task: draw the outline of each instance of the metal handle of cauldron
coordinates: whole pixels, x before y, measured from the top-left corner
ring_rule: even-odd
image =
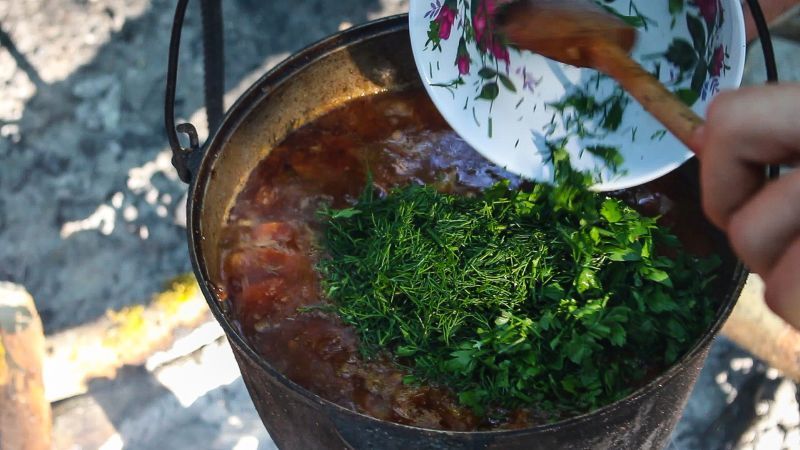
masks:
[[[165,99],[165,126],[169,143],[173,153],[172,163],[182,181],[189,183],[197,169],[202,152],[196,128],[190,123],[175,124],[175,104],[180,41],[188,0],[179,0],[177,4],[170,39]],[[224,90],[224,58],[222,13],[221,0],[201,0],[202,25],[204,50],[204,89],[209,135],[213,134],[222,121],[224,110],[223,98]],[[178,133],[185,133],[189,139],[189,147],[185,148],[180,144]]]
[[[755,23],[764,56],[767,78],[767,83],[778,83],[778,74],[773,45],[770,33],[769,28],[758,0],[747,0],[750,11]],[[778,177],[780,172],[780,166],[776,165],[771,165],[767,167],[767,178],[774,179]]]

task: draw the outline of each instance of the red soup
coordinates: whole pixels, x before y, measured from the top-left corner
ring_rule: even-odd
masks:
[[[531,408],[505,412],[503,419],[478,417],[459,404],[455,395],[444,386],[411,386],[401,382],[407,372],[388,356],[366,361],[359,353],[356,332],[336,317],[313,307],[327,304],[315,266],[321,255],[322,224],[316,212],[326,203],[340,208],[354,203],[366,184],[368,172],[381,191],[412,183],[432,184],[442,191],[467,195],[507,178],[517,185],[520,180],[482,158],[451,130],[421,90],[399,94],[386,94],[353,101],[292,133],[259,164],[236,201],[223,234],[222,273],[225,293],[233,304],[233,314],[253,348],[290,379],[322,397],[340,405],[388,421],[434,429],[463,430],[528,427],[544,422],[544,416]],[[679,181],[673,176],[618,194],[646,214],[660,214],[689,249],[698,254],[710,250],[700,231],[705,225],[695,203],[688,201]]]

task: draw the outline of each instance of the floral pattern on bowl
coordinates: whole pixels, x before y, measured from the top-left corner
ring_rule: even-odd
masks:
[[[574,68],[512,47],[495,28],[492,18],[496,9],[504,0],[411,0],[409,17],[412,47],[417,66],[431,97],[445,118],[464,139],[486,157],[511,171],[533,179],[549,180],[552,175],[547,162],[547,150],[553,145],[565,145],[577,167],[597,173],[597,189],[610,190],[640,184],[660,176],[677,167],[692,155],[611,80],[591,70]],[[614,0],[596,2],[638,29],[638,42],[632,55],[702,116],[712,97],[721,90],[738,87],[742,76],[744,57],[744,28],[741,7],[737,0]],[[618,150],[619,157],[610,158],[591,149]],[[583,108],[581,101],[593,103],[591,108]]]

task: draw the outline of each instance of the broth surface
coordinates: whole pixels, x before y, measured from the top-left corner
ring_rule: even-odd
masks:
[[[392,94],[384,94],[354,101],[293,132],[261,162],[252,174],[232,209],[221,243],[223,289],[233,307],[233,316],[256,351],[291,380],[333,402],[380,419],[427,428],[457,430],[530,427],[545,421],[534,409],[498,410],[479,418],[458,403],[456,396],[445,387],[404,385],[402,379],[407,373],[388,356],[368,361],[359,354],[357,334],[334,314],[324,311],[326,301],[315,266],[323,251],[319,242],[323,226],[316,212],[326,203],[338,208],[353,204],[365,186],[369,175],[381,192],[412,183],[432,184],[444,192],[467,195],[507,178],[516,186],[521,180],[488,162],[456,135],[437,112],[422,90]],[[705,254],[712,250],[710,240],[704,238],[706,225],[697,205],[678,176],[670,175],[647,185],[616,194],[647,215],[660,215],[692,253]],[[653,368],[654,375],[664,368]]]

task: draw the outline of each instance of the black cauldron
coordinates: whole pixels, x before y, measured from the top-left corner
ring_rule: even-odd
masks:
[[[382,421],[347,409],[323,399],[286,378],[255,352],[229,316],[229,305],[218,293],[220,260],[218,242],[228,211],[253,168],[289,133],[352,98],[421,87],[421,83],[412,59],[406,16],[398,16],[371,22],[329,37],[293,55],[259,79],[222,117],[221,84],[221,13],[219,0],[203,0],[207,69],[207,103],[212,137],[201,147],[191,124],[175,126],[173,116],[178,46],[183,18],[188,0],[179,0],[173,30],[166,101],[166,124],[174,154],[173,161],[182,179],[190,183],[188,207],[188,236],[190,253],[195,275],[213,313],[225,331],[259,415],[278,447],[286,449],[452,449],[552,449],[556,448],[617,449],[661,448],[665,446],[688,398],[712,342],[736,302],[748,273],[733,255],[723,234],[714,236],[717,252],[724,260],[716,293],[720,305],[714,322],[692,349],[668,370],[626,398],[596,411],[552,424],[511,431],[453,432],[419,428]],[[690,162],[679,169],[697,194],[697,169]],[[176,131],[189,134],[190,148],[180,146]]]

